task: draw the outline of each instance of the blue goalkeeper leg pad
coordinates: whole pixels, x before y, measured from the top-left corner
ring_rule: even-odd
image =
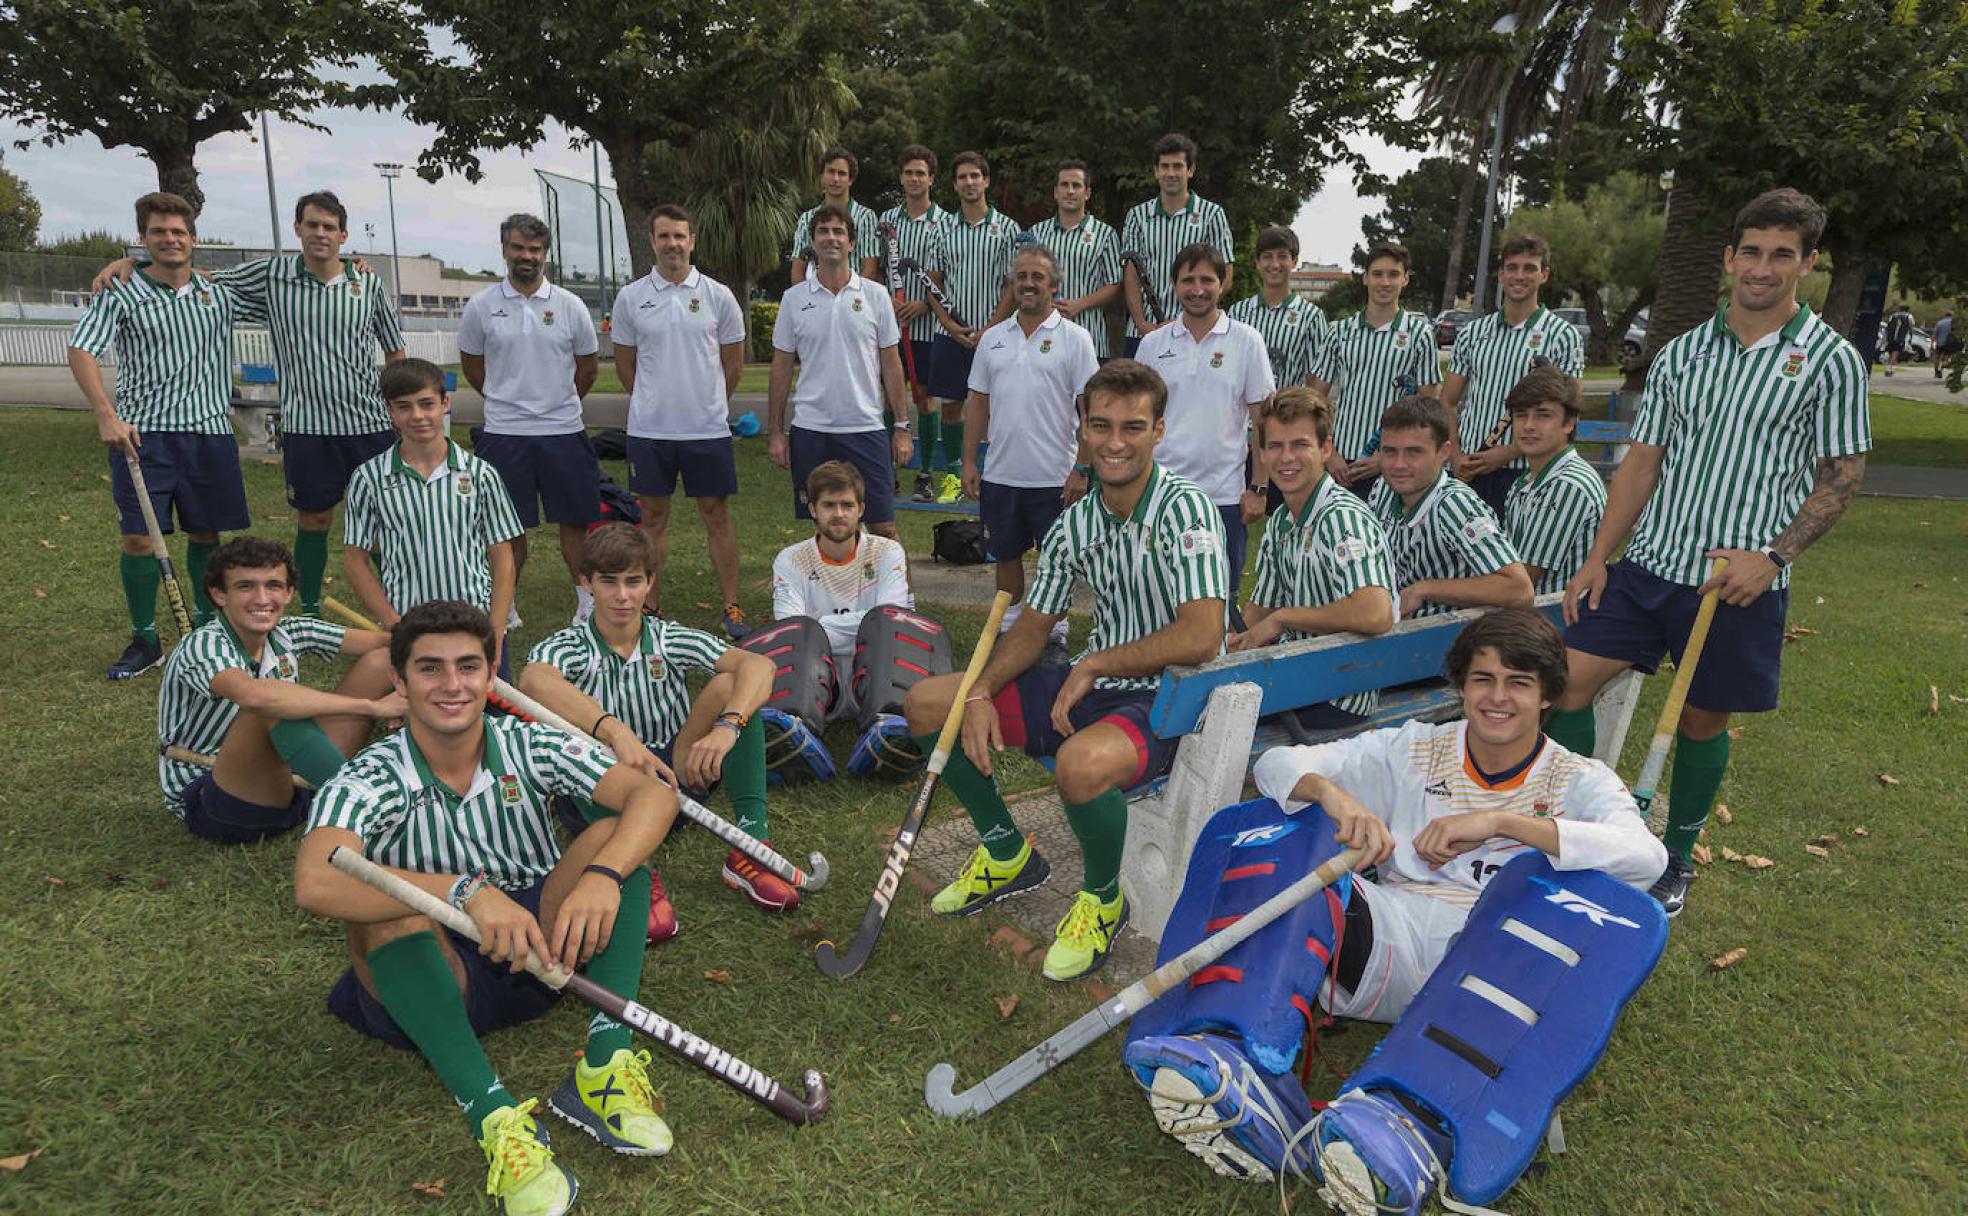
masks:
[[[847,763],[847,771],[854,776],[868,776],[876,773],[896,777],[903,777],[921,772],[924,766],[924,758],[916,746],[905,719],[898,713],[880,713],[858,739]]]
[[[776,774],[783,780],[802,770],[820,780],[832,780],[836,775],[836,766],[824,743],[809,724],[800,718],[776,709],[762,708],[759,712],[766,738],[766,759],[769,775]]]

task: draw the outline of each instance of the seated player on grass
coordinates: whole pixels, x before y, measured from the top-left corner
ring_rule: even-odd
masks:
[[[1045,882],[1051,867],[1018,830],[992,775],[992,757],[1009,743],[1036,757],[1056,756],[1055,781],[1085,862],[1081,889],[1046,954],[1043,973],[1055,981],[1077,978],[1101,967],[1129,916],[1118,878],[1127,820],[1126,790],[1168,770],[1177,741],[1159,738],[1147,723],[1160,675],[1169,665],[1201,663],[1221,653],[1228,582],[1222,516],[1205,492],[1161,467],[1152,456],[1165,431],[1166,386],[1153,369],[1128,358],[1101,367],[1086,384],[1082,440],[1094,463],[1099,490],[1068,506],[1046,535],[1022,617],[998,642],[964,707],[961,749],[950,757],[942,779],[969,812],[982,841],[956,880],[933,897],[932,908],[943,915],[967,915]],[[955,673],[917,683],[904,702],[908,722],[924,755],[932,751],[962,679]],[[1068,612],[1076,579],[1091,585],[1095,605],[1087,649],[1068,665],[1040,661],[1053,624]]]
[[[1541,719],[1568,680],[1564,644],[1557,627],[1531,609],[1493,611],[1466,627],[1449,650],[1446,672],[1462,696],[1465,720],[1440,724],[1417,721],[1321,745],[1270,749],[1254,774],[1273,824],[1239,835],[1264,845],[1236,852],[1241,868],[1193,864],[1162,945],[1165,953],[1201,936],[1197,919],[1239,915],[1348,846],[1365,852],[1349,890],[1309,901],[1224,957],[1245,964],[1171,994],[1138,1016],[1123,1059],[1144,1089],[1159,1125],[1226,1177],[1268,1179],[1283,1169],[1307,1174],[1334,1138],[1347,1139],[1384,1185],[1382,1212],[1416,1212],[1433,1187],[1396,1176],[1430,1160],[1449,1162],[1452,1148],[1440,1122],[1372,1089],[1361,1099],[1346,1084],[1311,1144],[1300,1138],[1314,1114],[1292,1068],[1317,1003],[1336,1016],[1398,1024],[1390,1043],[1417,1017],[1443,1042],[1474,1031],[1443,1006],[1471,981],[1422,989],[1439,965],[1469,975],[1511,930],[1470,915],[1489,882],[1514,859],[1537,850],[1556,873],[1524,898],[1599,922],[1610,911],[1552,882],[1591,869],[1643,893],[1665,867],[1666,856],[1615,773],[1596,760],[1570,752],[1541,733]],[[1502,993],[1491,1002],[1550,1035],[1568,1027],[1603,1047],[1609,998],[1560,984],[1535,1010]],[[1261,864],[1293,836],[1300,852],[1267,877]],[[1666,921],[1637,893],[1629,901],[1655,924],[1664,943]],[[1640,978],[1653,963],[1631,950]],[[1356,1078],[1387,1062],[1378,1051]],[[1391,1161],[1377,1149],[1398,1143]]]
[[[363,750],[317,793],[295,865],[296,901],[303,910],[346,923],[350,963],[328,996],[329,1009],[361,1033],[421,1054],[458,1104],[488,1163],[487,1189],[508,1216],[557,1216],[570,1206],[577,1186],[532,1116],[538,1100],[519,1101],[501,1085],[478,1036],[545,1014],[560,995],[523,972],[525,954],[577,968],[618,996],[638,995],[649,888],[647,861],[675,819],[676,797],[664,784],[554,728],[484,713],[495,644],[492,622],[474,605],[437,600],[409,610],[391,632],[391,675],[407,703],[408,727]],[[654,1110],[645,1052],[630,1051],[630,1028],[598,1013],[589,1021],[585,1051],[547,1105],[616,1154],[657,1156],[670,1150],[672,1135]],[[353,849],[472,916],[484,945],[446,930],[328,863],[337,845]],[[597,821],[562,851],[555,840],[551,804],[556,795],[590,800],[620,814]]]
[[[1453,477],[1447,466],[1454,423],[1446,407],[1433,396],[1408,396],[1388,407],[1381,417],[1380,482],[1370,493],[1367,504],[1385,528],[1393,556],[1401,619],[1481,606],[1529,605],[1534,597],[1530,577],[1492,512],[1471,487]]]
[[[167,806],[196,836],[227,843],[259,840],[297,827],[307,810],[311,794],[293,785],[295,775],[318,787],[367,740],[372,722],[402,717],[404,700],[390,690],[385,633],[351,629],[305,616],[282,618],[295,593],[296,568],[286,547],[251,535],[232,538],[215,549],[203,569],[204,590],[215,606],[216,617],[181,640],[166,663],[158,699],[159,779]],[[358,660],[330,693],[299,684],[299,659],[304,655],[330,660],[346,655]],[[162,754],[172,747],[216,759],[210,769]]]
[[[1531,577],[1536,595],[1561,591],[1583,563],[1607,508],[1608,494],[1599,473],[1572,447],[1580,411],[1577,381],[1552,365],[1534,368],[1512,388],[1505,401],[1518,450],[1528,459],[1528,469],[1507,491],[1504,513],[1505,529]]]
[[[373,620],[388,629],[412,606],[436,600],[460,600],[488,613],[494,623],[498,670],[508,670],[503,638],[515,591],[516,569],[512,541],[524,533],[500,476],[494,468],[451,440],[444,427],[449,404],[441,367],[414,357],[384,367],[379,383],[399,440],[391,449],[357,467],[349,483],[345,516],[344,573]],[[380,571],[372,566],[372,555],[380,559]]]
[[[1259,411],[1259,445],[1269,480],[1282,494],[1284,508],[1270,516],[1259,546],[1252,596],[1243,613],[1247,628],[1228,637],[1227,648],[1234,652],[1330,633],[1384,634],[1395,624],[1394,568],[1384,531],[1359,498],[1326,474],[1332,447],[1333,410],[1318,389],[1300,386],[1283,389],[1266,399]],[[1356,725],[1377,707],[1378,691],[1367,691],[1295,712],[1301,725],[1315,729]]]
[[[651,598],[654,552],[648,533],[628,523],[610,523],[587,534],[581,553],[581,586],[591,593],[595,611],[587,623],[562,629],[534,646],[520,680],[520,689],[575,724],[587,726],[624,764],[702,797],[722,780],[729,791],[738,826],[755,837],[768,839],[764,738],[756,713],[770,692],[774,672],[770,659],[735,648],[710,634],[644,613],[643,604]],[[722,872],[723,880],[762,908],[781,911],[799,906],[798,892],[734,847],[729,851]],[[651,942],[675,937],[678,924],[652,864]],[[562,818],[577,834],[601,813],[589,802],[565,804]],[[693,704],[686,676],[693,670],[713,673]]]

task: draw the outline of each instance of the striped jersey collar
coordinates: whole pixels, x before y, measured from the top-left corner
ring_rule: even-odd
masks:
[[[1541,318],[1549,311],[1540,303],[1521,323],[1513,325],[1508,322],[1501,308],[1487,316],[1494,318],[1492,323],[1499,332],[1506,331],[1526,330],[1539,323]]]
[[[1583,457],[1579,456],[1574,446],[1568,444],[1564,449],[1560,450],[1541,471],[1526,468],[1523,479],[1527,486],[1537,482],[1547,480],[1556,475],[1568,461],[1583,461]]]
[[[1139,499],[1125,522],[1145,524],[1153,502],[1164,479],[1164,472],[1158,461],[1152,461]],[[1093,496],[1098,499],[1102,515],[1110,521],[1117,521],[1121,518],[1107,505],[1103,495],[1097,493]]]
[[[1405,309],[1398,309],[1394,318],[1385,327],[1377,327],[1371,324],[1367,318],[1367,311],[1363,308],[1339,324],[1351,324],[1364,332],[1387,332],[1404,327],[1412,317],[1421,315]]]
[[[610,655],[625,663],[633,660],[622,658],[599,629],[599,613],[590,615],[586,628],[597,654]],[[637,645],[637,657],[643,657],[655,653],[655,619],[643,614],[640,623],[640,633]]]
[[[1796,342],[1803,330],[1810,322],[1814,315],[1810,306],[1799,300],[1796,312],[1787,323],[1776,332],[1776,337],[1786,342]],[[1725,302],[1717,311],[1711,323],[1711,337],[1715,339],[1727,338],[1743,349],[1755,349],[1743,345],[1726,320],[1729,305]],[[1771,339],[1760,340],[1758,345]]]
[[[428,481],[426,476],[407,464],[402,457],[402,442],[400,438],[392,445],[391,452],[390,472],[392,476],[406,476]],[[463,460],[461,451],[455,442],[447,437],[444,467],[451,472],[460,472],[463,468]]]
[[[1294,525],[1301,528],[1330,501],[1334,494],[1351,494],[1351,491],[1341,489],[1333,479],[1321,470],[1320,479],[1307,499],[1303,508],[1293,516]]]
[[[1152,205],[1155,214],[1167,218],[1190,214],[1198,210],[1198,204],[1203,201],[1192,189],[1188,194],[1185,204],[1180,210],[1171,212],[1164,206],[1162,197],[1159,192],[1149,201]]]
[[[1072,226],[1068,226],[1062,223],[1057,212],[1047,219],[1055,230],[1063,234],[1077,232],[1090,226],[1096,219],[1089,210],[1083,213],[1080,222]]]
[[[352,261],[347,258],[338,259],[338,272],[334,278],[325,280],[319,278],[309,271],[302,255],[297,254],[291,259],[281,259],[274,262],[270,269],[276,276],[290,281],[310,282],[324,286],[334,286],[345,281],[354,282],[357,278]]]
[[[272,631],[263,639],[261,657],[256,660],[222,611],[215,615],[214,620],[240,656],[248,661],[249,668],[255,675],[264,677],[268,672],[268,661],[273,658]],[[276,622],[275,631],[280,626]]]
[[[470,799],[491,788],[493,781],[492,772],[506,769],[497,731],[489,720],[481,717],[482,753],[470,787],[462,796],[437,776],[416,742],[413,730],[407,726],[400,732],[404,750],[410,762],[412,776],[418,789],[436,789],[451,806]]]
[[[966,228],[975,229],[983,227],[997,220],[1006,220],[1005,216],[994,207],[987,202],[985,215],[975,223],[967,219],[961,206],[946,213],[952,221]]]
[[[1399,521],[1402,526],[1407,526],[1418,522],[1441,496],[1447,483],[1452,479],[1446,464],[1438,474],[1438,478],[1411,508],[1402,503],[1400,495],[1394,494],[1394,500],[1399,509]]]
[[[207,295],[214,290],[214,285],[211,281],[196,273],[191,274],[186,288],[175,288],[149,275],[147,265],[138,267],[131,281],[141,280],[157,293],[173,297],[187,294],[187,288],[191,291]]]

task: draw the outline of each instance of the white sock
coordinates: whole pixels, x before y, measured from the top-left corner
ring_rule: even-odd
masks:
[[[1056,621],[1050,632],[1050,636],[1063,644],[1068,640],[1068,620],[1062,617],[1060,620]]]
[[[577,599],[577,607],[572,622],[577,625],[587,622],[592,616],[594,609],[594,602],[591,592],[586,587],[576,586]]]

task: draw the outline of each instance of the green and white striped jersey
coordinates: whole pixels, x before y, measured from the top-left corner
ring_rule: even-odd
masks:
[[[1333,323],[1325,349],[1311,373],[1331,386],[1335,409],[1334,450],[1349,461],[1362,457],[1378,432],[1381,414],[1396,400],[1442,382],[1440,363],[1432,324],[1424,314],[1403,310],[1385,327],[1375,328],[1368,323],[1364,310]]]
[[[883,258],[877,233],[878,218],[874,210],[851,198],[849,208],[855,229],[854,262],[850,269],[860,274],[862,259],[873,259],[879,264]],[[811,244],[810,227],[812,218],[823,202],[802,213],[796,222],[788,255],[788,260],[804,257],[809,263],[814,261],[807,247]]]
[[[1763,549],[1791,524],[1815,480],[1815,461],[1870,451],[1868,373],[1864,360],[1848,341],[1800,303],[1797,314],[1782,329],[1746,349],[1725,322],[1726,305],[1713,320],[1670,341],[1655,359],[1631,433],[1632,442],[1666,447],[1659,483],[1634,529],[1624,556],[1663,579],[1695,587],[1707,578],[1707,551],[1716,548]],[[1783,569],[1772,586],[1787,587],[1790,569]]]
[[[237,291],[245,306],[269,325],[281,386],[282,430],[292,433],[327,435],[369,434],[392,429],[380,388],[375,353],[400,350],[405,344],[387,287],[374,272],[358,273],[347,260],[332,283],[319,280],[298,257],[260,259],[218,272],[213,278]]]
[[[645,617],[636,653],[625,659],[603,639],[593,621],[560,630],[536,644],[528,656],[528,663],[543,663],[559,671],[569,683],[592,698],[607,712],[628,725],[647,747],[660,748],[672,743],[689,716],[691,696],[685,674],[691,670],[712,671],[729,646],[720,639],[669,620]]]
[[[184,289],[172,289],[139,270],[126,281],[110,285],[92,300],[72,333],[70,345],[100,359],[113,345],[116,352],[115,401],[117,416],[143,434],[150,431],[230,435],[231,329],[246,310],[232,289],[194,275]]]
[[[1058,263],[1062,281],[1058,296],[1068,299],[1079,298],[1120,282],[1122,277],[1118,257],[1120,244],[1112,227],[1091,214],[1084,215],[1080,224],[1070,229],[1062,228],[1056,214],[1029,230],[1035,239],[1052,253]],[[1103,309],[1070,318],[1093,337],[1096,358],[1104,359],[1111,356],[1109,310]]]
[[[900,204],[881,214],[880,222],[894,225],[897,232],[898,258],[914,259],[926,272],[940,273],[944,270],[942,243],[943,226],[949,213],[933,202],[921,217],[909,217],[905,204]],[[933,313],[927,311],[909,325],[907,335],[911,341],[928,342],[940,330]],[[927,300],[928,294],[920,279],[913,275],[905,275],[903,298],[919,304]],[[878,253],[878,263],[885,286],[888,272],[886,250]],[[929,369],[917,368],[918,378],[926,379]]]
[[[1226,214],[1221,206],[1191,192],[1183,210],[1171,214],[1163,209],[1159,194],[1131,208],[1125,216],[1120,247],[1140,253],[1165,318],[1179,314],[1173,291],[1172,270],[1175,257],[1185,246],[1200,242],[1209,243],[1222,254],[1226,262],[1234,262],[1233,240]],[[1139,337],[1130,312],[1125,336]]]
[[[461,796],[436,777],[407,727],[363,749],[315,794],[307,828],[334,827],[361,836],[365,855],[378,864],[422,873],[468,875],[484,872],[492,884],[510,893],[542,882],[560,858],[550,806],[555,795],[588,800],[614,760],[594,744],[548,726],[506,718],[485,717],[483,756],[469,789]]]
[[[1319,607],[1335,603],[1366,587],[1379,587],[1388,592],[1390,611],[1397,606],[1393,558],[1382,526],[1356,495],[1323,476],[1301,512],[1294,514],[1288,507],[1272,513],[1259,544],[1251,602],[1268,608]],[[1332,701],[1339,709],[1359,715],[1371,714],[1378,705],[1378,691],[1371,690]],[[1278,640],[1293,641],[1310,635],[1287,629]]]
[[[1557,455],[1543,471],[1534,475],[1528,471],[1513,483],[1505,500],[1505,530],[1524,563],[1543,571],[1534,581],[1537,595],[1560,591],[1583,563],[1607,507],[1608,493],[1598,472],[1569,446]]]
[[[1568,376],[1580,377],[1584,364],[1582,340],[1576,328],[1541,305],[1521,325],[1508,325],[1499,309],[1468,322],[1457,329],[1447,369],[1468,379],[1459,402],[1458,446],[1466,453],[1478,452],[1504,413],[1505,400],[1512,387],[1531,370],[1533,359],[1541,357]],[[1526,468],[1526,462],[1518,457],[1510,467]]]
[[[1376,482],[1367,504],[1385,529],[1394,561],[1397,586],[1404,588],[1423,581],[1465,579],[1493,573],[1522,560],[1489,507],[1468,485],[1453,477],[1445,467],[1435,483],[1409,511],[1384,479]],[[1412,615],[1418,617],[1455,611],[1451,606],[1425,601]]]
[[[1222,517],[1201,488],[1155,464],[1136,508],[1125,519],[1110,512],[1097,489],[1065,509],[1046,534],[1026,601],[1031,611],[1063,617],[1070,605],[1075,579],[1085,578],[1094,593],[1093,625],[1086,648],[1074,659],[1139,640],[1174,623],[1179,605],[1199,599],[1227,600],[1228,571]],[[1095,687],[1117,689],[1153,689],[1159,677],[1098,677]]]
[[[493,585],[487,549],[524,532],[496,469],[448,440],[446,460],[427,478],[401,460],[400,443],[359,466],[351,476],[344,522],[344,544],[380,553],[380,580],[391,606],[401,613],[422,602],[457,599],[489,611]]]
[[[1254,294],[1231,305],[1227,310],[1229,317],[1254,327],[1264,339],[1276,384],[1279,389],[1303,384],[1329,339],[1330,328],[1322,309],[1292,293],[1277,306],[1267,305],[1261,294]]]
[[[256,678],[298,683],[298,660],[303,654],[330,660],[338,656],[346,629],[309,616],[284,617],[267,636],[258,662],[253,660],[222,614],[184,637],[170,655],[163,670],[157,705],[158,777],[167,809],[182,820],[185,812],[181,791],[205,769],[162,756],[163,749],[174,746],[216,757],[240,708],[235,702],[211,692],[211,681],[226,670],[239,669]]]
[[[1009,274],[1015,238],[1020,230],[1013,220],[987,205],[985,216],[974,224],[967,220],[960,209],[946,212],[941,231],[946,290],[958,318],[967,326],[980,331],[989,327],[1002,298],[1003,288]]]

